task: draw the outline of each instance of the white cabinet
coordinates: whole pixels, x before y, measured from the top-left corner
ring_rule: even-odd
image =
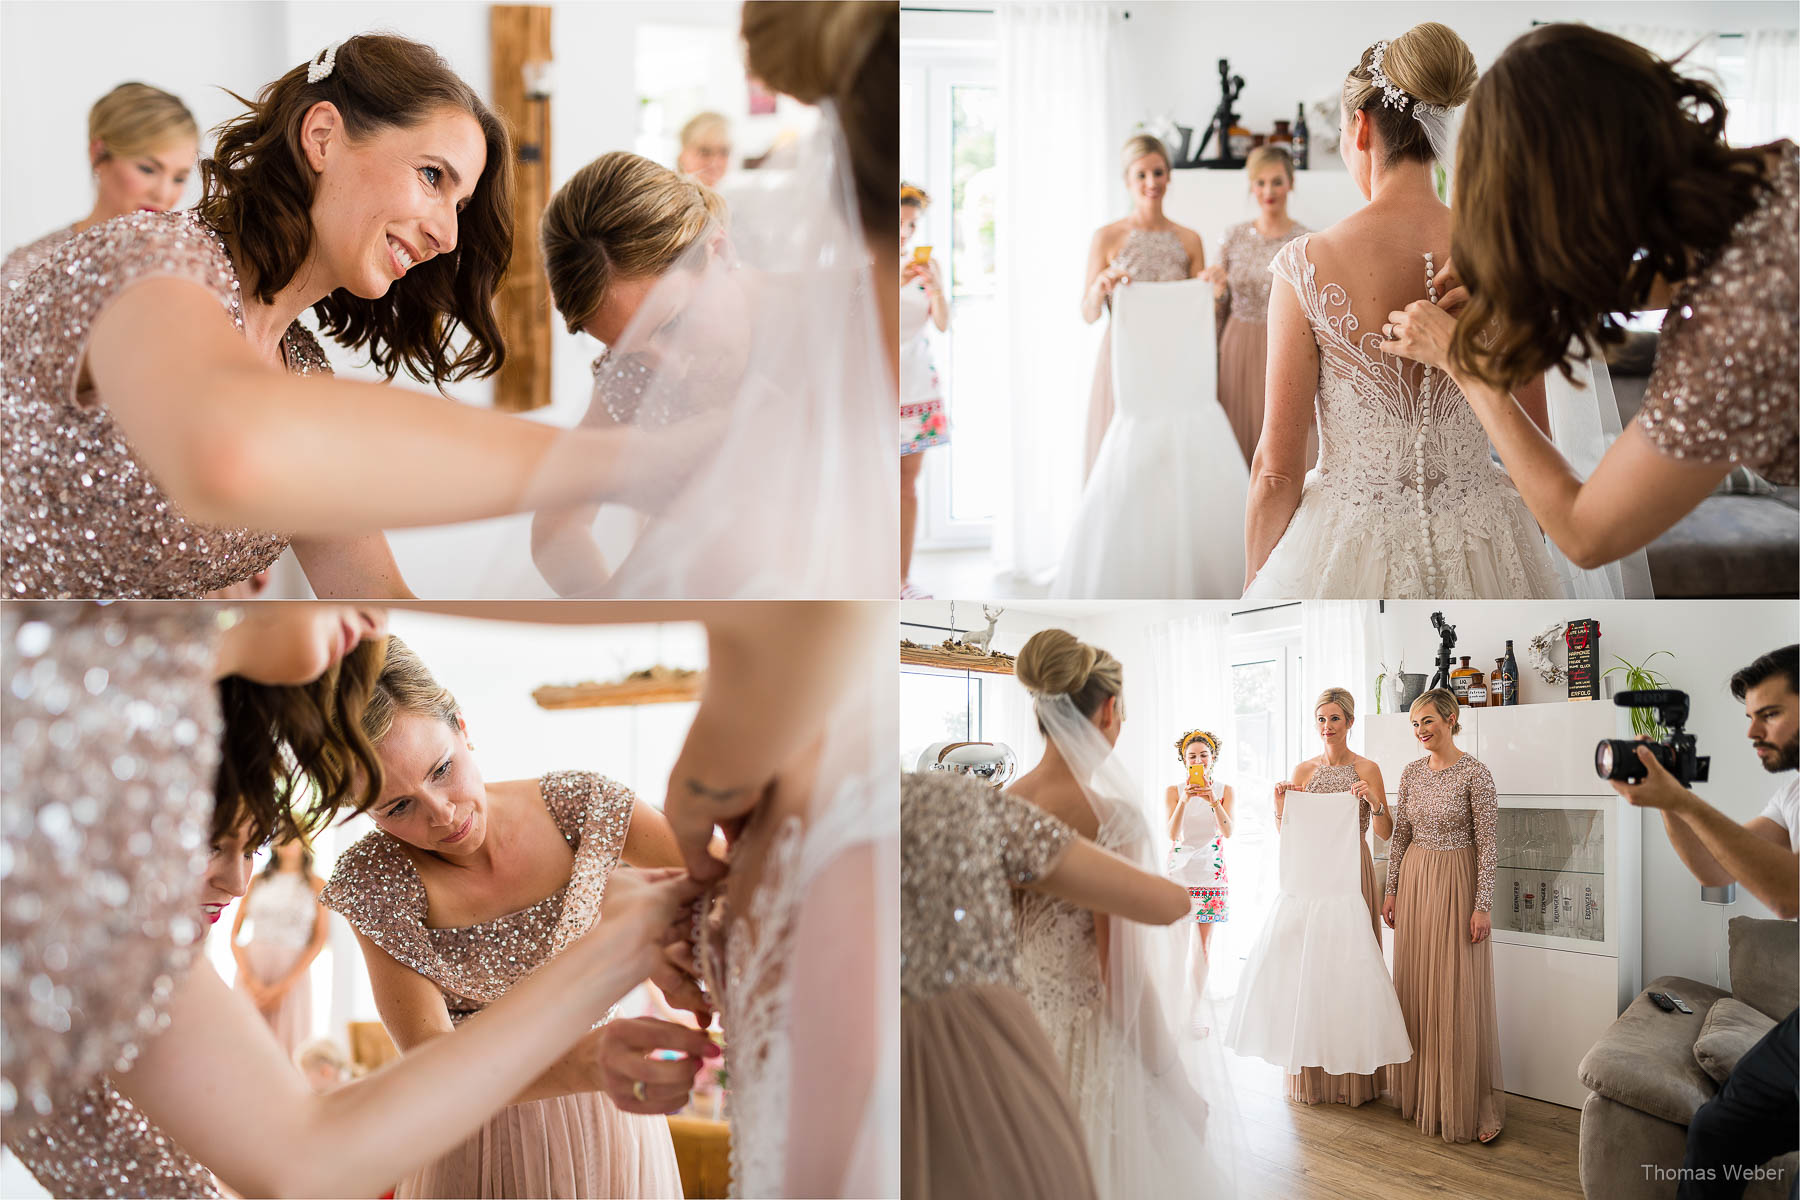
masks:
[[[1630,736],[1628,711],[1600,701],[1462,710],[1458,744],[1490,769],[1500,795],[1493,911],[1493,954],[1506,1090],[1578,1108],[1587,1094],[1575,1074],[1582,1057],[1641,988],[1640,814],[1593,772],[1593,753],[1598,739]],[[1378,762],[1393,799],[1406,764],[1423,756],[1404,714],[1369,718],[1364,752]],[[1386,871],[1386,847],[1376,842],[1381,873]]]

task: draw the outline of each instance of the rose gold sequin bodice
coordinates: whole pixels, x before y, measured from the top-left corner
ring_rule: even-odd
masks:
[[[211,605],[102,606],[12,603],[0,610],[0,652],[7,694],[0,715],[0,833],[3,843],[5,973],[0,988],[4,1031],[0,1115],[10,1137],[107,1071],[129,1068],[142,1042],[167,1025],[167,1006],[201,939],[197,891],[205,866],[222,725],[212,676],[220,627],[220,612]]]
[[[1134,282],[1176,281],[1188,278],[1191,270],[1191,260],[1178,235],[1172,231],[1164,230],[1150,231],[1134,229],[1129,231],[1112,261],[1112,265],[1123,269]]]
[[[1349,792],[1358,781],[1354,763],[1334,765],[1321,763],[1309,779],[1305,791],[1313,793]],[[1372,815],[1370,805],[1364,801],[1359,803],[1359,835],[1366,839]]]
[[[100,395],[76,390],[92,321],[113,298],[140,279],[167,276],[198,282],[217,300],[240,333],[244,329],[239,280],[222,239],[191,212],[133,214],[96,226],[54,247],[40,269],[0,297],[0,347],[4,353],[4,389],[0,404],[0,590],[6,598],[191,598],[236,583],[268,567],[288,544],[284,534],[203,525],[184,516],[136,457]],[[328,373],[330,369],[314,337],[296,322],[284,335],[283,352],[290,373]]]
[[[59,1101],[56,1110],[16,1137],[9,1129],[6,1145],[44,1188],[54,1196],[200,1198],[207,1200],[223,1196],[211,1172],[181,1149],[106,1078],[69,1100]]]
[[[27,275],[46,260],[55,248],[75,236],[77,231],[72,224],[16,248],[7,254],[0,266],[0,295],[6,294],[22,284]]]
[[[901,932],[903,997],[921,999],[958,987],[992,984],[1016,987],[1013,885],[1030,883],[1054,867],[1076,835],[1065,823],[1030,803],[994,792],[979,781],[941,772],[902,776]]]
[[[570,882],[534,905],[491,921],[457,928],[426,927],[428,904],[425,888],[402,843],[384,832],[372,832],[355,843],[340,859],[319,899],[392,957],[440,987],[452,1022],[458,1023],[499,999],[513,986],[586,932],[598,916],[610,872],[618,865],[635,800],[633,792],[593,772],[567,771],[544,775],[540,782],[543,799],[575,856]]]
[[[1772,482],[1790,486],[1800,483],[1800,236],[1800,148],[1784,140],[1769,189],[1735,227],[1729,239],[1678,290],[1663,322],[1654,367],[1637,421],[1660,450],[1678,459],[1719,462],[1727,460],[1750,467]]]
[[[1238,321],[1256,324],[1266,324],[1272,282],[1271,265],[1276,254],[1286,243],[1310,231],[1297,222],[1292,223],[1287,233],[1272,238],[1263,236],[1252,221],[1230,226],[1223,237],[1220,250],[1221,264],[1226,268],[1229,289],[1226,300],[1230,316]]]
[[[1403,858],[1412,845],[1433,850],[1454,850],[1474,845],[1477,849],[1476,910],[1490,911],[1496,866],[1497,790],[1490,770],[1472,755],[1465,754],[1442,772],[1431,769],[1429,757],[1414,760],[1404,769],[1398,789],[1394,815],[1394,833],[1390,845],[1386,894],[1396,894]]]

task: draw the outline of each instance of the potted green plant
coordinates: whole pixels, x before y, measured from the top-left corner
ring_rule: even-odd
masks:
[[[1668,679],[1647,665],[1658,655],[1674,656],[1666,650],[1658,650],[1646,657],[1641,663],[1635,664],[1615,655],[1617,664],[1603,672],[1603,679],[1617,672],[1623,672],[1624,690],[1641,690],[1665,688],[1669,686]],[[1656,721],[1656,709],[1634,708],[1631,712],[1631,722],[1634,733],[1660,740],[1667,738],[1670,733]]]

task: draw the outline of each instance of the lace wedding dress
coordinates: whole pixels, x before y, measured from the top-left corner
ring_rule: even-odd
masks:
[[[891,988],[882,977],[865,981],[848,962],[833,979],[831,963],[855,952],[851,947],[802,947],[798,934],[803,921],[816,927],[825,910],[856,910],[856,878],[877,890],[897,891],[898,809],[887,775],[846,778],[816,806],[809,824],[790,816],[775,831],[761,866],[761,878],[742,913],[730,913],[720,901],[695,944],[701,977],[720,1012],[731,1084],[731,1193],[738,1198],[793,1195],[798,1176],[820,1177],[807,1162],[842,1162],[830,1195],[891,1196],[899,1194],[895,1139],[898,1128],[897,1029],[898,947],[870,935],[878,970],[892,970]],[[866,1095],[854,1095],[814,1057],[802,1064],[800,1051],[834,1019],[862,1024],[876,1066]],[[844,1114],[827,1110],[859,1104],[852,1144],[847,1147],[819,1131],[828,1122],[841,1127]],[[877,1006],[865,1015],[859,1007],[865,984],[895,1002],[892,1014]]]
[[[1318,345],[1319,371],[1316,411],[1320,441],[1319,466],[1308,475],[1301,501],[1283,535],[1243,595],[1247,598],[1544,598],[1564,595],[1541,532],[1504,470],[1493,461],[1485,432],[1456,385],[1442,372],[1381,352],[1379,324],[1364,332],[1342,284],[1319,281],[1308,255],[1311,234],[1286,244],[1270,268],[1296,291]],[[1425,280],[1437,269],[1428,254],[1419,261]]]
[[[1136,1002],[1108,996],[1098,953],[1094,913],[1040,893],[1020,893],[1016,904],[1018,949],[1015,965],[1020,985],[1065,1069],[1069,1094],[1084,1129],[1098,1196],[1103,1200],[1133,1200],[1137,1197],[1232,1193],[1221,1109],[1200,1096],[1183,1054],[1145,1014],[1159,1003],[1153,994]],[[1149,827],[1135,808],[1122,805],[1103,817],[1095,843],[1130,860],[1150,841]],[[1115,921],[1114,959],[1129,952],[1116,931],[1127,922]],[[1170,938],[1169,931],[1154,929],[1152,937]],[[1215,1101],[1224,1094],[1208,1088]]]

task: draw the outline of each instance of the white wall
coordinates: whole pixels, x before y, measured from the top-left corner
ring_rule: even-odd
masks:
[[[1649,664],[1693,698],[1689,729],[1698,739],[1700,752],[1711,755],[1710,783],[1695,786],[1696,793],[1738,822],[1755,817],[1787,776],[1766,774],[1748,744],[1743,706],[1729,693],[1729,676],[1758,656],[1796,640],[1795,608],[1790,601],[1608,601],[1604,602],[1439,602],[1389,601],[1377,621],[1379,638],[1360,686],[1370,695],[1382,660],[1392,669],[1403,653],[1408,671],[1431,673],[1438,643],[1429,615],[1438,610],[1458,629],[1458,653],[1470,652],[1472,664],[1489,673],[1510,636],[1521,667],[1523,703],[1566,703],[1566,686],[1546,685],[1527,664],[1526,641],[1553,622],[1587,618],[1599,620],[1601,662],[1610,667],[1620,657],[1636,663],[1657,649],[1673,652]],[[1643,815],[1642,883],[1644,980],[1671,973],[1707,982],[1726,978],[1724,925],[1732,915],[1773,915],[1740,886],[1737,904],[1725,908],[1700,902],[1700,887],[1675,855],[1657,813]],[[1567,660],[1561,651],[1553,657],[1560,666]]]
[[[1439,2],[1342,3],[1335,0],[1229,0],[1225,2],[1124,4],[1131,16],[1119,30],[1124,55],[1134,66],[1122,81],[1126,124],[1169,112],[1200,136],[1220,98],[1216,61],[1223,56],[1246,82],[1236,107],[1252,131],[1272,131],[1274,119],[1293,119],[1297,105],[1337,96],[1348,69],[1367,45],[1431,19],[1450,25],[1467,43],[1483,71],[1509,43],[1530,30],[1533,21],[1585,21],[1598,24],[1639,24],[1721,31],[1800,27],[1800,9],[1784,0],[1638,0],[1464,0],[1451,4]],[[1341,161],[1331,152],[1312,154],[1314,169],[1342,170]]]

